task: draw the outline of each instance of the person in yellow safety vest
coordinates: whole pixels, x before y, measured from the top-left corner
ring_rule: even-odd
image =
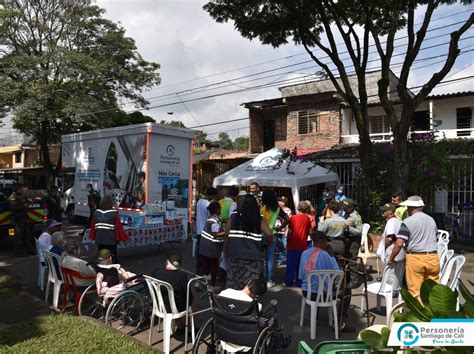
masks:
[[[237,210],[237,202],[236,202],[238,195],[239,191],[236,186],[231,186],[228,191],[227,196],[219,200],[219,203],[221,207],[221,212],[220,216],[223,230],[227,229],[226,228],[227,220],[229,219],[231,214]]]
[[[277,233],[282,229],[286,227],[290,219],[286,213],[280,208],[276,194],[272,191],[267,191],[262,192],[262,204],[260,208],[260,213],[267,222],[274,235],[272,244],[268,245],[266,253],[266,271],[267,287],[271,287],[275,284],[272,280],[274,264],[275,249],[278,241]],[[281,219],[283,221],[279,227],[275,226],[277,219]]]
[[[392,194],[391,198],[391,202],[396,206],[395,214],[396,218],[402,221],[408,217],[408,208],[405,206],[399,205],[405,200],[404,193],[400,191],[397,191]]]

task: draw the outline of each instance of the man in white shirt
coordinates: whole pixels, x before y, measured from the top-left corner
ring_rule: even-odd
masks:
[[[211,201],[217,199],[217,189],[211,187],[206,190],[205,198],[199,200],[196,205],[196,245],[194,251],[194,255],[196,258],[196,273],[198,273],[200,266],[200,260],[199,249],[201,234],[203,230],[210,215],[207,209]]]
[[[387,265],[391,256],[400,227],[402,223],[396,216],[396,212],[397,206],[393,203],[387,203],[378,208],[382,211],[384,217],[387,221],[377,250],[377,254],[385,265]],[[392,285],[394,289],[399,289],[402,284],[404,270],[405,266],[404,262],[406,257],[405,251],[402,249],[396,257],[394,266],[390,271],[387,281],[387,283]]]
[[[67,256],[65,256],[62,262],[62,267],[70,269],[75,271],[85,276],[96,276],[96,272],[91,266],[87,265],[87,262],[77,257],[77,251],[80,245],[74,244],[69,244],[66,248]],[[75,278],[74,280],[76,285],[80,288],[84,289],[86,287],[95,282],[96,279],[81,279]]]

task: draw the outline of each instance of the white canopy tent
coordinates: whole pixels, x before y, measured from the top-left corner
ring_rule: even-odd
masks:
[[[329,183],[338,184],[339,179],[337,173],[331,171],[327,169],[308,161],[302,162],[291,162],[288,170],[288,160],[284,161],[279,168],[275,168],[282,154],[282,150],[277,148],[273,148],[242,164],[234,168],[215,178],[214,177],[213,186],[222,186],[239,185],[246,186],[253,182],[257,182],[260,186],[275,187],[284,187],[291,188],[295,207],[299,202],[299,191],[300,187],[325,183]]]

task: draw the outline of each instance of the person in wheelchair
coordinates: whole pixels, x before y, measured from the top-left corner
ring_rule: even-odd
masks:
[[[107,249],[100,249],[97,263],[89,263],[96,271],[97,275],[96,284],[98,296],[102,296],[105,304],[107,300],[115,297],[121,293],[129,287],[134,285],[141,281],[135,277],[137,276],[134,273],[128,272],[118,264],[113,264],[113,255],[111,251]]]
[[[266,280],[262,278],[247,281],[246,286],[241,290],[236,290],[231,288],[224,290],[218,295],[213,297],[214,330],[218,341],[221,348],[227,352],[246,351],[251,350],[253,346],[264,345],[272,349],[271,352],[277,352],[280,347],[289,345],[289,338],[282,335],[282,327],[278,327],[277,314],[276,308],[277,304],[277,300],[272,300],[269,304],[264,307],[258,302],[258,298],[265,294],[267,290]]]

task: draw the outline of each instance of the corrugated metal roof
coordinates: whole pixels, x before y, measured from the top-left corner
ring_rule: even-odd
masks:
[[[429,99],[435,99],[433,100],[439,99],[452,98],[469,96],[474,95],[474,91],[461,91],[457,92],[441,94],[436,94],[430,95],[426,98]]]

